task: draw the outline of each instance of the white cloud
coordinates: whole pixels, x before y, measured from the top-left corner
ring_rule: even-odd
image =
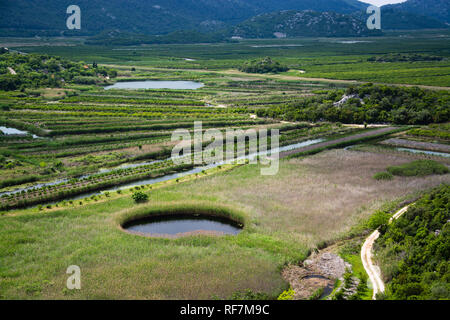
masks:
[[[407,0],[359,0],[362,2],[372,4],[378,6],[380,6],[388,4],[392,4],[405,2]]]

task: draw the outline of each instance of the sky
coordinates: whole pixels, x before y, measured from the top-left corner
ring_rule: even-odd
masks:
[[[369,3],[378,6],[380,6],[388,4],[392,4],[404,2],[407,0],[359,0],[362,2]]]

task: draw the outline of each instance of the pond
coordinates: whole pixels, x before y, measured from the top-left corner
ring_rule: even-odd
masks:
[[[104,88],[105,90],[114,89],[129,89],[133,90],[140,89],[175,89],[194,90],[203,87],[204,85],[203,83],[191,81],[168,81],[150,80],[145,81],[138,81],[118,82],[113,85],[107,86]]]
[[[171,237],[177,237],[195,234],[222,235],[236,235],[243,230],[238,223],[229,219],[213,216],[182,214],[184,215],[169,215],[143,218],[123,224],[123,228],[129,232],[144,235]]]
[[[28,135],[29,133],[30,132],[20,130],[15,128],[6,127],[2,126],[0,126],[0,130],[3,134],[8,135]],[[39,137],[33,134],[32,136],[33,138],[37,138]]]

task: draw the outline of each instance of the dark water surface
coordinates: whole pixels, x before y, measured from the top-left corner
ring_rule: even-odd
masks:
[[[235,235],[242,231],[237,222],[224,218],[208,216],[178,215],[165,215],[167,216],[150,217],[137,220],[126,223],[123,227],[128,231],[139,233],[143,233],[151,235],[175,235],[190,232],[199,231],[216,232],[231,235]]]

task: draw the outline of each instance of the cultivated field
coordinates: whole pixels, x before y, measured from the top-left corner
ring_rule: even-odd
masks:
[[[23,131],[18,134],[0,134],[0,299],[204,299],[249,298],[240,294],[248,290],[265,298],[275,298],[289,286],[282,278],[282,269],[289,264],[299,264],[314,250],[341,239],[364,234],[369,217],[378,209],[412,199],[425,190],[450,181],[450,174],[410,177],[396,176],[389,180],[376,180],[374,176],[390,167],[426,158],[450,166],[449,157],[404,152],[388,141],[412,148],[446,151],[449,144],[449,58],[448,31],[437,34],[427,32],[350,41],[355,39],[310,39],[246,40],[237,43],[127,47],[82,45],[82,39],[45,39],[50,45],[44,46],[31,39],[0,39],[0,43],[20,52],[58,55],[77,62],[64,62],[72,68],[64,68],[51,58],[38,58],[58,70],[58,80],[37,62],[19,63],[34,55],[17,53],[13,58],[0,60],[1,83],[6,89],[0,92],[0,127]],[[273,176],[261,176],[261,165],[228,164],[206,169],[192,165],[176,165],[170,158],[174,142],[171,138],[174,129],[185,129],[193,135],[195,121],[202,121],[202,134],[208,129],[216,129],[223,133],[228,129],[279,129],[281,146],[321,139],[317,145],[308,145],[300,155],[298,149],[281,154],[296,157],[281,159],[279,173]],[[244,224],[244,230],[236,236],[197,235],[172,239],[144,237],[124,232],[120,226],[126,219],[149,214],[177,211],[182,206],[190,213],[200,210],[223,213]],[[195,81],[205,85],[195,90],[177,89],[104,90],[104,85],[137,80]],[[289,67],[290,71],[279,74],[249,74],[237,71],[245,60],[270,56]],[[385,62],[386,54],[402,53],[408,57],[417,53],[439,56],[439,60],[407,62]],[[83,290],[68,290],[66,268],[71,265],[81,266]],[[132,198],[139,191],[149,196],[147,203],[138,204]],[[352,257],[359,271],[364,269],[354,252]],[[37,84],[48,82],[56,85],[48,89]],[[16,61],[15,75],[6,70]],[[401,86],[406,84],[423,86],[419,88]],[[365,82],[385,83],[389,85],[374,85]]]

